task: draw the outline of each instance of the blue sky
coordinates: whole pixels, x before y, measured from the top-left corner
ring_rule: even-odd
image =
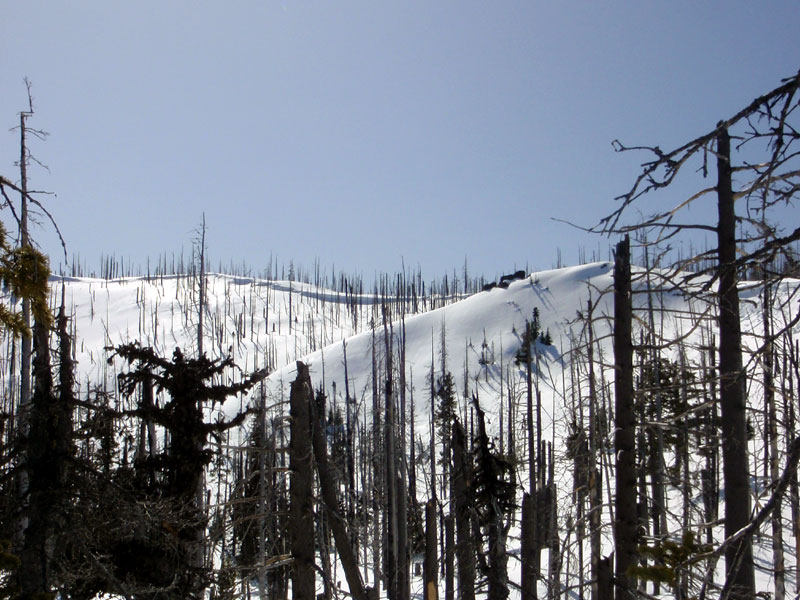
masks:
[[[114,254],[136,262],[189,248],[203,211],[206,215],[211,262],[247,262],[257,273],[273,254],[278,260],[365,274],[419,265],[428,277],[461,268],[466,256],[471,271],[489,276],[519,268],[550,269],[560,248],[564,263],[576,263],[580,252],[606,254],[609,240],[586,236],[551,218],[591,225],[614,208],[614,197],[628,190],[644,157],[612,152],[611,140],[670,148],[702,133],[800,68],[800,5],[796,2],[602,2],[370,1],[302,2],[109,2],[48,0],[7,3],[0,29],[0,174],[16,179],[17,133],[9,131],[26,105],[24,76],[32,81],[37,113],[29,125],[49,131],[48,141],[33,143],[33,152],[51,171],[31,167],[32,187],[56,193],[47,200],[71,251],[95,268],[101,254]],[[46,251],[58,252],[53,230],[43,227],[34,234]]]

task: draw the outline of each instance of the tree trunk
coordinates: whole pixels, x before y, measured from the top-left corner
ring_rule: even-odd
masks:
[[[437,541],[436,507],[435,502],[432,498],[426,503],[425,517],[425,530],[426,534],[425,543],[425,555],[423,571],[424,588],[423,593],[424,600],[438,600],[438,595],[437,574],[438,570],[437,551]]]
[[[549,567],[548,596],[549,600],[554,600],[560,596],[560,580],[562,560],[558,527],[558,499],[557,486],[554,479],[554,472],[555,466],[553,454],[553,447],[551,442],[549,454],[549,467],[547,488],[550,500],[547,515],[549,536],[548,540],[549,554]]]
[[[398,594],[400,599],[408,600],[411,594],[410,587],[410,558],[408,528],[408,476],[406,472],[406,401],[405,350],[405,322],[404,317],[401,323],[401,344],[399,365],[400,371],[399,377],[400,397],[400,427],[399,456],[396,461],[397,473],[397,508],[398,546]]]
[[[653,537],[659,541],[663,540],[667,533],[665,482],[664,442],[662,428],[650,426],[648,430],[649,467],[652,491],[652,511]],[[658,350],[652,350],[649,357],[652,364],[652,381],[647,383],[655,388],[655,421],[661,424],[663,408],[662,395],[660,390],[661,374],[661,363]],[[655,293],[651,286],[651,277],[649,255],[645,246],[645,253],[649,334],[650,342],[655,348],[656,344],[656,325],[653,298]],[[653,593],[657,596],[660,592],[660,583],[657,579],[653,584]]]
[[[537,580],[538,574],[535,569],[536,535],[536,514],[534,498],[531,494],[526,492],[523,496],[522,506],[521,557],[522,568],[521,579],[521,600],[537,600]]]
[[[616,246],[614,278],[614,307],[615,411],[616,489],[614,539],[616,562],[615,580],[617,598],[627,598],[636,592],[636,578],[628,574],[629,568],[635,565],[638,557],[636,485],[635,423],[633,385],[632,307],[631,298],[630,243],[628,236]]]
[[[600,581],[603,574],[601,568],[609,569],[608,578],[610,582],[610,566],[602,564],[601,550],[602,502],[602,491],[601,472],[597,467],[598,454],[600,445],[600,430],[598,421],[600,417],[597,408],[598,398],[594,370],[594,358],[593,311],[592,301],[587,301],[587,313],[588,341],[587,352],[589,396],[589,455],[588,476],[590,540],[590,550],[592,589],[592,600],[605,600],[605,591]]]
[[[468,491],[472,480],[469,464],[466,457],[465,436],[462,425],[457,420],[453,425],[453,464],[452,475],[454,479],[454,497],[456,512],[456,559],[458,566],[458,600],[475,600],[475,553],[471,528],[471,511],[468,496]]]
[[[744,371],[742,367],[741,337],[736,260],[736,220],[731,179],[730,138],[726,130],[722,130],[717,137],[718,201],[718,264],[719,278],[717,296],[719,307],[719,359],[723,471],[725,490],[725,536],[729,537],[749,523],[751,505],[750,496]],[[732,598],[753,598],[755,594],[754,568],[751,539],[746,537],[728,548],[725,553],[727,578],[732,579]]]
[[[606,557],[599,560],[597,572],[598,572],[596,586],[597,588],[598,600],[613,600],[614,596],[613,577],[613,571],[610,558]]]
[[[23,248],[30,247],[30,240],[28,230],[27,163],[28,157],[26,142],[26,125],[25,120],[31,113],[20,112],[20,183],[21,197],[20,220],[20,243]],[[27,410],[27,405],[30,400],[32,343],[32,338],[30,334],[23,334],[21,344],[20,413],[24,421]],[[22,298],[22,314],[25,327],[30,327],[31,315],[30,299]]]
[[[199,291],[198,314],[197,343],[198,353],[198,357],[202,357],[204,352],[203,347],[204,319],[205,306],[206,302],[205,295],[205,240],[206,230],[205,215],[203,212],[200,235],[199,264]]]
[[[529,486],[529,493],[535,496],[537,481],[536,473],[534,428],[533,417],[534,410],[533,405],[532,364],[532,349],[533,343],[530,339],[532,335],[532,324],[527,321],[525,336],[524,335],[525,343],[529,346],[525,349],[526,353],[526,422],[528,454]]]
[[[17,427],[19,434],[23,439],[27,435],[31,395],[31,379],[32,337],[29,331],[21,334],[20,369],[20,383]],[[27,164],[26,129],[25,120],[31,113],[20,112],[20,188],[21,192],[20,209],[20,242],[22,247],[28,247],[30,244],[28,232]],[[15,543],[20,546],[24,541],[24,532],[28,525],[26,505],[29,500],[29,470],[26,465],[25,451],[22,452],[21,467],[18,471],[16,483],[17,489],[17,499],[21,508],[19,518],[15,528]],[[22,317],[25,328],[29,328],[31,323],[31,307],[29,298],[22,298]]]
[[[452,513],[445,517],[445,600],[454,600],[454,583],[455,543],[454,518]]]
[[[69,466],[72,459],[72,412],[74,408],[73,385],[73,369],[70,340],[66,327],[67,323],[63,302],[58,316],[59,354],[60,369],[57,395],[54,390],[50,359],[49,329],[37,322],[33,325],[34,351],[33,364],[34,388],[30,406],[30,418],[27,441],[27,464],[30,477],[28,523],[20,556],[19,579],[22,593],[27,597],[34,597],[38,594],[48,594],[52,585],[53,556],[60,550],[59,535],[64,526],[64,505]]]
[[[763,293],[762,305],[763,323],[763,331],[765,342],[763,364],[764,380],[763,384],[767,418],[767,442],[765,446],[769,451],[769,463],[770,479],[775,486],[780,476],[778,441],[778,420],[775,395],[774,372],[774,345],[772,339],[771,303],[772,299],[770,284],[765,283]],[[775,569],[775,587],[774,596],[775,600],[785,600],[785,560],[783,546],[782,500],[778,498],[775,515],[771,520],[772,530],[773,562]]]
[[[380,583],[382,579],[381,564],[381,552],[382,546],[381,542],[382,532],[380,519],[382,502],[384,474],[380,454],[381,450],[380,421],[380,406],[377,363],[375,330],[373,321],[371,334],[372,402],[372,455],[371,459],[373,483],[372,491],[373,567],[374,592],[380,595]]]
[[[307,365],[297,361],[297,379],[291,384],[290,401],[291,431],[290,450],[290,512],[289,533],[291,541],[292,567],[292,596],[294,600],[315,600],[316,595],[314,561],[314,518],[312,506],[313,490],[311,427],[311,418],[310,409],[313,396]]]
[[[338,509],[339,504],[336,496],[335,483],[328,466],[327,446],[323,431],[324,409],[320,410],[312,401],[311,406],[312,437],[314,456],[323,500],[329,526],[333,535],[339,556],[351,594],[355,600],[368,600],[367,595],[360,572],[357,565],[357,559],[350,542],[344,519]],[[304,374],[307,378],[306,387],[311,390],[311,380],[306,366]],[[298,362],[298,373],[300,373],[300,367]],[[326,538],[323,543],[328,543]]]
[[[399,556],[398,505],[398,486],[395,433],[395,417],[392,349],[393,335],[390,331],[388,320],[388,308],[384,303],[383,310],[383,321],[386,356],[386,373],[384,419],[384,445],[386,496],[386,516],[385,573],[387,588],[387,593],[389,600],[401,600],[398,595],[398,589],[400,570],[398,562]]]
[[[26,467],[29,477],[27,525],[20,554],[19,581],[23,597],[33,598],[50,592],[50,571],[52,556],[52,515],[58,490],[56,484],[57,473],[52,467],[48,450],[52,426],[56,416],[52,412],[54,407],[53,384],[49,354],[49,337],[47,329],[36,323],[33,330],[35,344],[33,361],[34,389],[31,399],[27,437]]]

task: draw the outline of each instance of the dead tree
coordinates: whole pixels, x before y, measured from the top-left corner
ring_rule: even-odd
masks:
[[[730,537],[750,522],[751,503],[750,498],[749,465],[747,446],[747,411],[741,343],[741,326],[738,291],[738,276],[736,262],[736,220],[732,182],[732,167],[730,157],[730,139],[727,128],[720,127],[717,137],[717,191],[718,223],[717,227],[718,247],[718,275],[717,300],[719,315],[719,358],[723,476],[725,491],[725,535]],[[734,597],[751,598],[755,592],[755,576],[751,542],[746,538],[740,543],[731,545],[726,552],[726,578],[733,581]]]
[[[425,536],[425,552],[423,570],[423,596],[424,600],[438,600],[438,591],[437,574],[438,570],[437,551],[438,542],[437,537],[436,510],[435,500],[431,499],[426,503]]]
[[[630,243],[627,237],[616,246],[614,278],[614,296],[615,424],[616,488],[614,537],[616,562],[615,568],[616,598],[627,598],[635,595],[636,579],[628,574],[630,567],[635,565],[638,557],[636,483],[635,415],[634,410],[631,284],[630,263]]]
[[[719,329],[719,358],[718,371],[721,424],[720,428],[725,496],[725,533],[727,539],[750,523],[751,497],[746,419],[745,374],[742,361],[738,285],[741,275],[753,266],[773,263],[791,253],[791,245],[800,240],[800,228],[792,220],[794,212],[780,210],[796,201],[800,187],[800,128],[797,121],[800,111],[799,74],[787,79],[777,88],[754,100],[733,116],[720,122],[705,134],[671,151],[664,151],[657,147],[626,147],[615,141],[617,151],[642,150],[651,154],[630,190],[619,198],[621,205],[592,230],[609,234],[642,233],[662,246],[675,240],[681,234],[703,231],[716,236],[716,247],[687,257],[677,257],[661,274],[663,286],[681,290],[717,309]],[[702,189],[677,205],[663,210],[634,224],[623,224],[623,219],[643,195],[666,188],[684,171],[683,167],[694,163],[704,177],[709,171],[709,156],[716,157],[716,184]],[[735,543],[726,544],[726,585],[733,598],[751,598],[756,594],[751,537],[740,536]],[[709,195],[715,198],[717,213],[716,224],[685,223],[678,220],[688,207],[698,204]],[[736,213],[734,204],[738,199],[745,209]],[[782,275],[774,270],[768,279],[775,281]],[[736,182],[744,182],[739,190],[733,189],[734,173]],[[737,140],[736,147],[731,148],[731,131]],[[734,158],[745,152],[743,158],[735,165]]]
[[[456,515],[456,559],[458,567],[458,600],[475,600],[475,551],[471,526],[472,519],[470,499],[473,478],[471,466],[467,456],[466,443],[466,435],[460,422],[456,420],[453,425],[453,464],[454,496]]]
[[[328,465],[327,447],[323,429],[324,424],[323,419],[324,414],[315,403],[310,402],[311,422],[314,461],[319,480],[323,504],[334,539],[339,556],[351,594],[355,600],[368,600],[366,591],[357,563],[357,559],[350,542],[350,538],[345,524],[345,520],[339,509],[339,502],[336,496],[335,483]],[[310,378],[307,366],[298,361],[298,377],[303,376],[310,388]]]
[[[314,525],[313,502],[312,440],[311,406],[313,401],[313,392],[307,366],[298,361],[297,366],[297,377],[291,386],[290,401],[291,430],[290,453],[290,502],[289,535],[291,540],[292,568],[292,597],[298,600],[312,600],[316,598],[314,561]]]

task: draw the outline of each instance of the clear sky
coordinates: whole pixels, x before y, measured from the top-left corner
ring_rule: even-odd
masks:
[[[466,256],[471,272],[492,276],[529,265],[532,270],[552,267],[559,247],[565,263],[576,263],[580,249],[605,253],[609,240],[581,235],[552,217],[591,225],[614,208],[613,197],[629,189],[643,157],[613,153],[611,140],[669,148],[698,135],[800,69],[800,2],[740,0],[722,2],[425,0],[381,1],[148,1],[28,0],[4,2],[0,38],[0,174],[17,180],[18,134],[10,131],[27,102],[23,77],[32,80],[36,112],[29,125],[50,132],[47,142],[32,142],[33,153],[51,169],[31,168],[32,187],[56,193],[46,200],[72,252],[95,269],[102,253],[137,261],[187,248],[205,211],[211,263],[247,262],[255,272],[266,266],[269,254],[310,267],[317,258],[323,267],[365,274],[420,265],[426,277],[461,268]],[[58,252],[53,231],[45,226],[33,233],[46,251]]]

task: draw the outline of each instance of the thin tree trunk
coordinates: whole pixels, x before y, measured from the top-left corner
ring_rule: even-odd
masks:
[[[437,546],[438,542],[437,537],[436,510],[435,500],[431,499],[426,503],[425,518],[425,556],[423,570],[423,581],[424,585],[423,594],[424,600],[438,600],[437,571],[438,573]]]
[[[557,515],[558,498],[557,487],[554,477],[554,472],[555,466],[553,454],[553,444],[551,441],[549,455],[549,465],[547,489],[550,496],[547,515],[549,536],[548,540],[549,554],[549,569],[548,596],[549,600],[554,600],[559,596],[560,590],[560,579],[562,562]]]
[[[18,435],[23,439],[27,436],[31,394],[31,375],[32,337],[29,330],[21,335],[19,403],[17,407],[17,425]],[[31,114],[26,112],[20,112],[20,184],[21,196],[20,219],[20,242],[23,249],[30,246],[28,231],[27,165],[26,128],[25,119]],[[16,524],[15,537],[16,545],[21,546],[24,542],[25,531],[28,525],[26,506],[28,502],[30,473],[27,464],[24,450],[21,459],[21,467],[16,478],[17,498],[20,507],[19,518]],[[22,319],[26,330],[30,329],[31,319],[31,307],[29,298],[22,298]]]
[[[294,600],[316,600],[314,558],[314,519],[312,506],[313,490],[311,427],[311,416],[310,412],[313,395],[307,365],[297,361],[297,379],[291,384],[290,403],[291,427],[290,454],[290,512],[289,533],[291,540],[291,553],[293,558],[292,573],[292,596]]]
[[[384,336],[386,352],[386,385],[385,390],[384,439],[385,464],[387,537],[385,548],[385,572],[387,584],[387,592],[389,600],[401,600],[398,595],[399,571],[398,517],[397,468],[395,434],[395,422],[392,347],[392,337],[387,317],[387,308],[384,304],[383,313]]]
[[[398,564],[398,595],[401,600],[408,600],[411,594],[410,585],[410,564],[411,560],[408,537],[408,477],[406,471],[406,388],[406,354],[405,321],[404,316],[401,322],[401,342],[399,363],[400,371],[399,377],[400,395],[400,431],[399,456],[396,460],[397,476],[397,490]]]
[[[51,466],[51,461],[59,461],[58,452],[50,452],[50,445],[59,442],[52,429],[57,419],[49,353],[49,336],[47,328],[36,322],[34,328],[35,350],[33,364],[35,387],[30,406],[30,418],[26,441],[28,449],[26,459],[29,476],[29,495],[27,505],[27,527],[24,532],[24,539],[20,554],[21,563],[18,571],[20,590],[25,598],[43,597],[50,592],[51,564],[53,553],[53,520],[59,489],[57,473]]]
[[[343,339],[342,344],[344,368],[345,390],[346,437],[346,454],[347,476],[347,501],[348,513],[354,514],[355,490],[355,470],[354,447],[354,424],[356,419],[351,413],[351,405],[356,404],[350,394],[346,341]]]
[[[616,245],[614,277],[614,299],[615,421],[616,488],[614,537],[616,562],[615,581],[617,598],[627,598],[635,594],[636,578],[629,574],[629,569],[636,564],[638,556],[636,486],[635,418],[634,411],[631,283],[630,258],[630,242],[628,236]]]
[[[533,401],[532,368],[532,348],[533,344],[530,339],[532,328],[532,324],[528,321],[526,324],[525,343],[529,346],[525,349],[526,363],[526,420],[528,455],[529,487],[529,493],[535,497],[537,486],[536,478],[535,447],[533,412],[534,414]]]
[[[456,559],[458,566],[458,600],[475,600],[475,552],[471,530],[471,509],[468,497],[468,492],[471,485],[472,476],[466,456],[465,435],[462,425],[457,420],[453,425],[453,468],[452,473],[454,480],[454,497],[456,512]]]
[[[373,533],[373,578],[375,594],[380,594],[380,583],[382,579],[381,568],[381,543],[382,531],[380,523],[383,483],[383,474],[382,463],[380,459],[380,419],[376,349],[375,329],[373,320],[371,336],[372,382],[372,474],[373,478],[372,495]]]
[[[664,445],[662,427],[650,427],[648,433],[649,439],[649,467],[651,479],[652,495],[652,505],[653,537],[657,540],[662,540],[667,532],[665,481]],[[659,354],[657,350],[653,350],[650,356],[652,367],[652,381],[647,383],[655,388],[655,421],[661,424],[663,411],[662,394],[660,390],[661,374],[661,363]],[[656,347],[656,334],[655,311],[653,301],[654,292],[651,286],[651,277],[649,255],[645,246],[645,251],[648,315],[650,343]],[[657,596],[660,592],[660,583],[656,580],[653,585],[653,593]]]
[[[311,409],[312,437],[314,456],[324,505],[329,526],[333,535],[337,550],[351,594],[355,600],[367,600],[367,593],[357,563],[356,555],[351,545],[343,516],[339,513],[334,480],[329,470],[326,441],[323,432],[324,407],[322,410],[312,402],[310,405]],[[306,385],[311,390],[311,380],[306,366],[303,374],[307,378]],[[323,543],[327,546],[328,540],[323,538]],[[300,373],[300,367],[298,362],[298,373]]]
[[[592,320],[593,316],[593,306],[591,299],[587,302],[587,311],[586,315],[588,331],[588,345],[587,350],[589,397],[589,422],[590,426],[589,441],[589,461],[588,470],[590,541],[592,592],[592,600],[605,600],[605,590],[600,580],[605,574],[601,572],[601,568],[607,568],[610,572],[612,567],[601,563],[602,488],[601,473],[597,466],[597,456],[600,443],[598,421],[600,417],[597,410],[598,399],[594,371],[594,341]],[[609,582],[611,573],[609,572]]]
[[[200,264],[199,279],[198,325],[197,332],[197,338],[198,356],[203,357],[203,351],[204,315],[206,302],[205,293],[205,237],[206,233],[205,212],[202,217],[199,257]]]
[[[770,479],[775,486],[780,476],[778,441],[778,421],[775,396],[774,377],[774,345],[772,341],[772,333],[771,304],[772,298],[770,285],[765,282],[762,301],[763,329],[765,343],[763,363],[764,380],[763,384],[767,416],[767,434],[768,442],[766,446],[769,450],[769,463]],[[785,562],[783,544],[782,499],[778,499],[774,517],[771,520],[772,534],[773,562],[775,570],[774,581],[774,600],[785,600]]]
[[[454,600],[454,580],[455,544],[454,521],[453,514],[449,514],[445,518],[445,600]]]
[[[522,565],[521,580],[521,600],[537,600],[537,580],[538,574],[535,569],[536,535],[536,510],[534,498],[530,493],[524,492],[522,503],[521,560]]]
[[[784,401],[784,412],[786,419],[785,436],[787,440],[787,446],[790,446],[790,441],[796,437],[796,421],[794,388],[792,366],[796,368],[797,364],[794,360],[794,344],[792,340],[791,332],[787,332],[788,339],[785,344],[783,353],[781,390]],[[795,553],[795,571],[800,573],[800,490],[798,484],[797,473],[793,473],[790,478],[789,489],[789,500],[791,515],[791,531],[795,541],[794,547]],[[795,595],[800,591],[800,581],[795,581]]]
[[[30,247],[30,242],[28,230],[27,166],[26,125],[25,119],[32,113],[20,112],[20,182],[21,198],[20,221],[20,245],[24,248]],[[23,334],[21,344],[21,370],[20,393],[20,414],[23,419],[23,427],[31,391],[31,372],[32,338],[30,334]],[[23,322],[26,328],[30,328],[31,316],[30,299],[22,298],[22,310]]]

